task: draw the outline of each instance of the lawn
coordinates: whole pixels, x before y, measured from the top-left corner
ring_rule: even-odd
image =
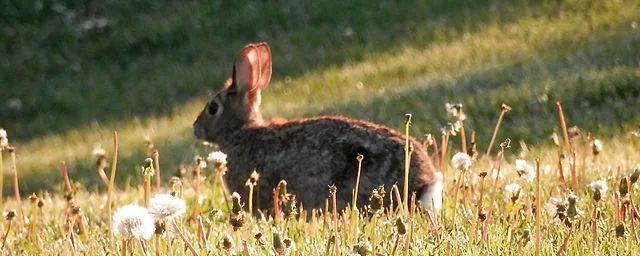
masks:
[[[503,103],[513,108],[506,115],[497,139],[498,143],[509,137],[513,143],[503,159],[509,171],[494,189],[499,195],[495,204],[501,207],[488,227],[491,243],[478,243],[470,234],[478,228],[472,215],[449,216],[455,207],[449,199],[440,218],[442,233],[433,236],[435,226],[426,217],[408,219],[418,236],[400,248],[414,254],[484,254],[534,252],[532,242],[522,242],[522,230],[534,231],[531,194],[516,204],[502,196],[504,185],[521,180],[512,171],[515,158],[540,159],[547,169],[557,166],[558,148],[551,139],[553,133],[563,139],[554,102],[561,101],[569,125],[582,129],[578,158],[583,158],[575,190],[584,212],[567,247],[569,254],[592,253],[591,212],[594,206],[584,185],[601,177],[612,187],[600,206],[604,217],[598,222],[601,238],[599,248],[603,253],[634,254],[633,235],[621,240],[612,234],[619,221],[616,197],[611,193],[640,160],[640,139],[632,134],[640,124],[640,5],[637,1],[528,1],[459,0],[453,1],[410,1],[394,2],[342,1],[228,3],[159,1],[32,1],[0,3],[0,126],[8,131],[11,144],[16,147],[20,187],[25,196],[32,192],[50,199],[46,206],[61,216],[64,210],[62,179],[59,173],[60,162],[66,161],[71,179],[81,185],[75,199],[83,208],[93,232],[104,235],[106,189],[97,174],[92,152],[99,144],[112,154],[112,133],[118,131],[120,144],[116,205],[139,201],[140,167],[151,143],[159,151],[165,187],[171,175],[183,165],[192,166],[194,157],[216,149],[207,147],[193,137],[191,125],[201,108],[230,73],[236,51],[248,42],[267,41],[272,49],[275,73],[270,87],[263,92],[262,109],[266,118],[344,115],[402,128],[405,113],[413,113],[412,135],[420,138],[429,133],[440,139],[441,129],[453,121],[445,110],[445,103],[462,103],[468,117],[464,124],[468,137],[474,130],[479,152],[485,152]],[[390,254],[397,234],[393,223],[400,214],[393,212],[380,216],[380,227],[371,226],[367,217],[346,212],[343,222],[361,226],[360,236],[350,237],[348,230],[331,231],[332,219],[320,219],[316,225],[303,221],[275,223],[250,220],[240,232],[231,232],[224,226],[226,210],[219,191],[215,189],[205,206],[225,211],[223,215],[206,219],[216,233],[209,242],[217,244],[225,233],[233,237],[238,250],[242,240],[251,240],[258,229],[272,242],[271,225],[295,242],[299,253],[323,254],[331,232],[338,232],[344,254],[354,245],[378,235],[384,254]],[[562,244],[567,228],[545,216],[543,253],[557,253]],[[69,249],[57,216],[44,218],[52,225],[38,243]],[[543,176],[544,196],[567,197],[568,193],[550,170]],[[594,160],[588,148],[587,133],[601,140],[606,148]],[[476,175],[462,204],[473,210],[472,201],[478,199]],[[493,170],[492,162],[480,154],[474,166],[474,172]],[[11,192],[9,155],[4,151],[5,196]],[[447,159],[460,148],[460,135],[450,137]],[[89,251],[108,243],[107,236],[97,241],[81,240]],[[447,189],[453,187],[456,171],[446,164]],[[13,249],[36,250],[31,244],[8,240]],[[185,222],[185,229],[195,237],[195,223]],[[307,242],[300,232],[311,228],[314,232]],[[533,184],[523,184],[523,189],[533,193]],[[190,208],[194,203],[186,196]]]

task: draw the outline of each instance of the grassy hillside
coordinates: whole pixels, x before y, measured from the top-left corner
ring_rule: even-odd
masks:
[[[60,181],[54,173],[61,160],[69,161],[72,176],[91,188],[98,185],[90,153],[97,142],[109,149],[112,131],[119,131],[121,138],[121,169],[130,170],[144,159],[145,139],[150,139],[159,147],[165,170],[173,170],[202,150],[191,134],[190,125],[207,98],[207,93],[215,89],[229,75],[235,52],[247,42],[264,41],[270,42],[274,59],[274,78],[271,86],[263,95],[263,109],[267,117],[290,117],[336,114],[352,116],[399,127],[406,112],[414,113],[414,134],[437,133],[449,121],[443,108],[446,102],[463,102],[469,117],[467,128],[477,130],[481,149],[487,144],[501,103],[510,104],[514,110],[506,118],[501,136],[541,146],[557,126],[553,102],[562,100],[570,123],[605,138],[622,139],[640,120],[640,4],[636,1],[459,1],[408,1],[371,4],[367,0],[336,3],[331,1],[235,3],[156,1],[76,1],[72,3],[53,1],[2,3],[0,7],[0,56],[5,56],[0,63],[0,126],[5,127],[18,149],[18,165],[25,191],[48,189]],[[633,145],[620,145],[620,151],[633,150]]]

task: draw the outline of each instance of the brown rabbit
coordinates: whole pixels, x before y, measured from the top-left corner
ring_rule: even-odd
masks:
[[[233,67],[233,76],[205,107],[193,125],[195,137],[216,143],[228,157],[227,185],[230,190],[240,193],[243,198],[247,198],[245,182],[254,169],[260,173],[258,198],[262,207],[266,208],[272,205],[272,190],[282,178],[287,181],[289,191],[297,195],[298,200],[307,208],[321,208],[328,195],[328,185],[335,184],[339,206],[344,208],[351,199],[357,173],[357,155],[362,154],[364,158],[358,197],[360,206],[364,205],[373,189],[384,184],[387,190],[396,182],[402,190],[404,163],[404,136],[396,131],[384,126],[344,117],[329,116],[281,121],[266,123],[260,112],[261,91],[269,85],[272,68],[270,50],[266,43],[246,45],[240,52]],[[442,175],[436,171],[424,149],[415,139],[410,138],[413,149],[410,163],[409,192],[416,192],[423,206],[437,210],[441,207],[442,195]]]

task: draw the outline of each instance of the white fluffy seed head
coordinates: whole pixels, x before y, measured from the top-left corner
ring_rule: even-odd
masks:
[[[115,233],[129,239],[150,239],[155,230],[155,226],[153,217],[146,208],[133,204],[129,204],[117,209],[113,216],[113,229]]]
[[[93,149],[92,154],[95,158],[99,158],[105,156],[107,154],[105,149],[100,146],[102,145],[98,145]]]
[[[150,199],[149,204],[149,211],[153,216],[156,220],[160,220],[165,221],[172,220],[181,216],[186,212],[186,204],[184,200],[180,198],[167,194],[156,194]]]
[[[515,183],[511,183],[505,186],[505,191],[510,195],[518,193],[521,189],[521,186],[519,184]]]
[[[602,180],[597,180],[590,183],[587,187],[592,190],[594,191],[598,189],[602,196],[604,196],[608,189],[608,186],[605,180],[601,179]]]
[[[467,154],[463,152],[458,152],[452,157],[451,161],[452,165],[456,170],[467,171],[471,168],[472,164],[472,160],[470,156]]]
[[[528,182],[532,182],[535,178],[536,177],[536,173],[534,167],[528,163],[527,162],[527,161],[521,159],[517,159],[515,162],[515,168],[519,176],[521,177]]]
[[[598,154],[602,151],[603,147],[603,146],[602,142],[598,139],[595,139],[592,144],[592,149],[594,154]]]
[[[220,151],[215,151],[210,153],[209,153],[207,157],[207,161],[222,165],[226,165],[227,163],[227,155]]]
[[[8,146],[8,135],[5,129],[1,128],[0,129],[0,148]]]

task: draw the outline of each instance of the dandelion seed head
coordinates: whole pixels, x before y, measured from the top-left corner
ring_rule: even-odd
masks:
[[[519,184],[515,183],[511,183],[505,186],[505,190],[509,195],[515,194],[521,191],[521,186]]]
[[[180,198],[167,194],[156,194],[150,199],[149,204],[149,212],[153,215],[156,220],[161,220],[163,221],[172,220],[181,216],[186,212],[186,204],[184,200]]]
[[[600,193],[604,196],[608,189],[608,186],[605,180],[602,179],[594,181],[587,185],[588,188],[595,191],[595,190],[599,190]]]
[[[129,238],[140,239],[144,239],[149,240],[155,231],[155,226],[153,217],[146,208],[133,204],[129,204],[117,209],[113,216],[113,229],[116,234]]]
[[[0,148],[3,148],[9,146],[8,135],[5,129],[1,128],[0,129]]]
[[[601,141],[599,139],[595,139],[592,143],[592,150],[595,155],[599,154],[602,150],[603,149],[603,145]]]
[[[97,146],[93,149],[92,154],[95,158],[99,158],[107,155],[106,150],[101,147],[101,145],[95,145]]]
[[[471,168],[472,164],[472,160],[470,156],[467,154],[463,152],[458,152],[452,157],[451,162],[453,167],[457,170],[467,171]]]
[[[524,180],[528,182],[532,182],[535,178],[536,176],[536,172],[533,166],[526,162],[526,161],[521,159],[517,159],[515,162],[515,168],[519,176],[523,178]]]
[[[563,205],[564,203],[562,199],[555,197],[551,197],[548,201],[544,206],[544,208],[546,212],[549,216],[550,217],[554,218],[557,214],[557,210],[559,205]]]
[[[227,163],[227,155],[220,151],[215,151],[210,153],[209,153],[207,157],[207,161],[212,162],[216,164],[222,165],[226,165]]]

